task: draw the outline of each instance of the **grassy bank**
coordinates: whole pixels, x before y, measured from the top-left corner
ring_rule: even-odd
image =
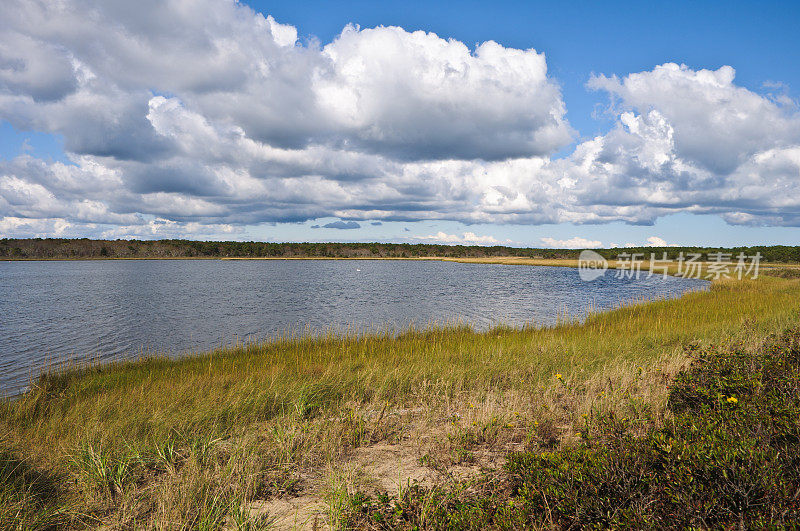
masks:
[[[628,418],[611,409],[594,408],[584,421],[579,444],[553,451],[519,451],[509,453],[504,474],[486,474],[478,480],[464,481],[448,488],[411,486],[403,495],[370,497],[362,493],[350,497],[346,520],[349,526],[377,528],[417,527],[482,529],[563,528],[570,529],[599,528],[742,529],[795,528],[800,517],[800,328],[794,328],[753,350],[743,347],[703,348],[694,353],[694,364],[676,376],[668,397],[669,418],[663,423],[652,422],[642,430],[631,425]]]
[[[587,417],[610,411],[626,419],[632,434],[643,434],[670,421],[667,384],[701,349],[733,347],[755,352],[771,334],[796,326],[800,309],[800,280],[789,278],[767,278],[715,283],[709,291],[689,294],[680,299],[633,305],[589,317],[584,323],[566,323],[546,329],[498,329],[479,334],[465,328],[414,330],[397,337],[388,334],[277,339],[267,343],[238,346],[183,360],[151,359],[44,375],[24,397],[0,405],[0,526],[21,520],[26,528],[109,526],[113,528],[255,528],[271,521],[278,524],[336,525],[352,517],[353,499],[385,491],[401,500],[415,483],[426,487],[456,487],[481,476],[503,477],[506,453],[575,447],[583,439]]]

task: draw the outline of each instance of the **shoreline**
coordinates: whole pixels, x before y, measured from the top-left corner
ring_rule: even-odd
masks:
[[[630,308],[665,301],[679,301],[687,296],[708,291],[715,282],[703,279],[687,279],[707,282],[704,286],[685,290],[678,296],[667,294],[652,299],[634,298],[619,300],[606,309],[596,310],[590,305],[572,315],[557,315],[557,321],[551,324],[540,324],[530,320],[520,325],[499,323],[488,328],[479,329],[458,320],[446,321],[430,321],[424,324],[411,323],[405,326],[394,329],[384,325],[361,329],[351,328],[348,324],[338,328],[328,327],[315,330],[309,326],[293,328],[275,332],[260,339],[240,338],[206,349],[187,348],[181,351],[143,351],[139,349],[140,354],[136,356],[128,356],[123,352],[106,359],[82,361],[66,359],[49,361],[32,381],[43,375],[54,373],[102,369],[107,366],[139,362],[150,359],[167,359],[171,361],[178,361],[211,355],[216,352],[227,351],[243,347],[277,343],[328,340],[353,340],[378,336],[395,339],[407,334],[422,333],[446,333],[451,331],[466,330],[475,335],[488,337],[498,333],[510,333],[551,329],[559,327],[580,326],[589,318],[626,308]],[[6,396],[0,395],[0,399],[17,397],[20,393]]]
[[[240,338],[219,344],[207,349],[188,348],[181,351],[163,351],[143,352],[139,348],[137,356],[129,356],[124,352],[102,360],[90,360],[84,361],[69,359],[51,360],[34,374],[30,382],[14,393],[0,395],[0,399],[16,399],[30,389],[34,381],[44,374],[71,371],[95,370],[150,358],[161,358],[177,361],[210,355],[215,352],[238,348],[244,345],[253,345],[292,341],[312,341],[328,338],[349,339],[376,336],[398,337],[410,333],[445,333],[452,330],[465,329],[476,335],[491,335],[497,331],[512,332],[521,332],[533,330],[543,330],[561,326],[579,326],[588,318],[626,308],[662,301],[678,301],[691,294],[708,291],[715,281],[691,278],[687,280],[701,280],[708,284],[685,290],[678,296],[667,294],[652,299],[640,298],[618,299],[611,307],[596,311],[590,302],[572,315],[562,315],[558,309],[556,323],[546,324],[529,321],[518,325],[499,323],[489,328],[477,328],[457,320],[447,321],[432,321],[422,324],[413,323],[394,329],[381,325],[359,330],[350,329],[349,325],[343,325],[340,329],[324,328],[313,330],[308,327],[300,327],[277,331],[260,339]],[[577,263],[542,263],[538,260],[523,259],[512,262],[469,259],[432,258],[379,258],[378,260],[426,260],[493,265],[518,265],[548,267],[566,267],[577,268]],[[307,260],[307,258],[246,258],[243,260]],[[113,258],[107,260],[132,260],[136,259]],[[355,260],[348,258],[333,258],[333,260]],[[357,260],[377,260],[375,258],[363,258]],[[103,357],[100,353],[94,357]]]

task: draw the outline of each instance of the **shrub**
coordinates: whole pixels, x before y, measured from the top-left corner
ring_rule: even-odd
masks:
[[[350,513],[350,524],[385,528],[444,527],[461,529],[539,527],[584,528],[700,527],[707,528],[791,526],[800,519],[800,331],[790,331],[754,354],[743,349],[719,351],[712,348],[698,351],[695,363],[675,378],[667,402],[673,417],[661,426],[652,425],[641,437],[633,434],[625,422],[610,412],[596,419],[592,436],[575,446],[552,452],[521,452],[509,454],[505,478],[486,478],[478,485],[462,485],[460,489],[408,489],[401,498],[360,498]]]

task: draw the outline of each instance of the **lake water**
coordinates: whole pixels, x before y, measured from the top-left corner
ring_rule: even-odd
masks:
[[[191,351],[202,351],[239,340],[260,339],[292,329],[301,330],[392,328],[459,321],[483,330],[496,325],[553,324],[560,314],[581,315],[590,307],[607,309],[634,298],[676,297],[689,290],[705,289],[706,281],[675,278],[615,279],[612,272],[593,282],[581,282],[576,269],[514,265],[470,264],[435,261],[166,260],[126,261],[92,261],[0,262],[0,395],[13,395],[30,382],[31,376],[54,361],[110,360],[122,356],[138,356],[144,351],[181,355]]]

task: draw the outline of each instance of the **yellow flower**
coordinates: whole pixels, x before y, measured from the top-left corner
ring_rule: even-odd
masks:
[[[739,401],[734,397],[732,396],[727,399],[727,402],[733,404],[735,404]]]
[[[564,378],[562,376],[559,372],[557,375],[556,373],[556,378],[560,380]]]

